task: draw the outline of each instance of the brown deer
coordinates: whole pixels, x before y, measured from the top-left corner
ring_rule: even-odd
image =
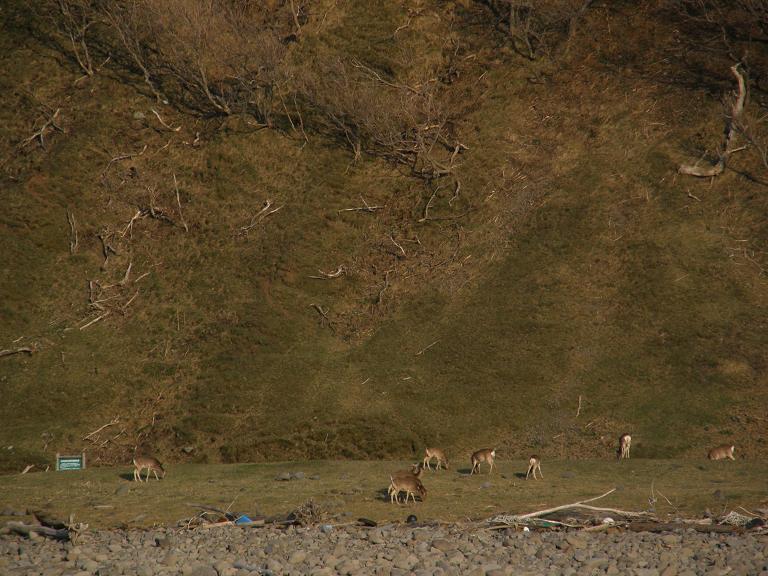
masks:
[[[723,445],[715,447],[708,452],[708,460],[719,460],[726,459],[735,460],[734,454],[735,446],[733,445]]]
[[[617,459],[630,459],[631,436],[627,433],[625,433],[620,436],[619,441],[619,447],[617,451]]]
[[[404,491],[406,494],[405,503],[408,503],[409,496],[416,502],[415,494],[418,494],[422,502],[426,499],[427,491],[419,478],[412,474],[401,476],[390,476],[391,483],[388,491],[390,495],[390,503],[397,502],[399,505],[399,493]]]
[[[472,467],[471,474],[479,473],[480,464],[484,462],[488,463],[490,466],[489,474],[492,473],[496,452],[496,448],[490,449],[486,448],[477,451],[472,454],[471,459]]]
[[[423,474],[423,470],[424,468],[422,463],[414,463],[411,469],[405,470],[401,470],[397,471],[390,476],[391,479],[393,479],[413,477],[420,480],[420,479]],[[388,494],[391,498],[392,492],[394,489],[393,483],[391,483],[388,488]]]
[[[441,463],[447,471],[449,467],[443,450],[438,448],[425,448],[425,456],[423,461],[423,465],[427,468],[431,470],[430,462],[433,458],[437,459],[436,471],[441,469]]]
[[[133,458],[134,470],[134,481],[141,481],[141,472],[143,469],[147,469],[146,476],[147,483],[151,472],[154,473],[155,478],[158,480],[160,479],[156,471],[160,470],[164,479],[166,472],[160,462],[155,457],[142,456]]]
[[[534,480],[536,479],[536,471],[538,470],[541,477],[543,480],[543,473],[541,470],[541,465],[540,458],[536,455],[532,455],[529,460],[529,465],[528,470],[526,474],[526,481],[531,473],[532,473]]]

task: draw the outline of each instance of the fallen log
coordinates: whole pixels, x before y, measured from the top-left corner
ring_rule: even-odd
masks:
[[[6,522],[6,527],[12,532],[29,538],[32,533],[62,541],[68,541],[70,538],[69,530],[65,528],[61,529],[55,529],[44,526],[32,525],[28,525],[21,522],[13,521]]]
[[[655,533],[664,532],[668,532],[676,530],[681,530],[692,529],[698,532],[709,533],[744,533],[744,527],[725,525],[718,525],[712,524],[708,525],[694,524],[678,522],[667,523],[653,522],[631,522],[625,526],[625,529],[635,532],[651,532]]]

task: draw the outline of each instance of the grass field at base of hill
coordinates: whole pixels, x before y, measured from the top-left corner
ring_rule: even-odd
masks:
[[[768,463],[753,461],[723,462],[639,459],[626,461],[564,460],[542,462],[543,480],[525,480],[527,461],[499,461],[490,476],[485,465],[480,475],[469,476],[469,465],[460,463],[447,471],[425,471],[422,480],[428,491],[426,501],[407,505],[391,504],[386,494],[390,473],[408,467],[409,462],[381,461],[312,461],[260,464],[204,465],[171,465],[164,480],[134,483],[132,467],[96,468],[83,471],[35,473],[0,477],[0,510],[41,509],[51,515],[65,518],[74,513],[75,519],[96,528],[172,525],[201,511],[192,505],[205,505],[251,516],[287,514],[311,499],[327,511],[329,520],[341,521],[365,517],[380,522],[403,521],[412,513],[422,521],[449,521],[478,520],[504,513],[523,513],[588,499],[616,487],[614,492],[593,505],[636,511],[650,510],[652,495],[656,498],[654,513],[659,517],[674,516],[699,517],[708,510],[713,514],[754,509],[768,504]],[[276,477],[285,472],[304,472],[304,480],[279,481]]]

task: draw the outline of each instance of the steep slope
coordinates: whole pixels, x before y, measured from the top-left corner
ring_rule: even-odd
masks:
[[[768,290],[765,273],[768,232],[765,168],[754,152],[734,157],[732,168],[710,183],[675,175],[677,164],[718,141],[723,119],[718,98],[732,88],[725,59],[711,61],[702,81],[690,82],[692,67],[669,58],[677,46],[667,14],[653,5],[598,7],[588,15],[564,52],[531,62],[515,54],[505,36],[488,25],[489,12],[483,5],[428,3],[421,13],[390,3],[377,20],[368,19],[364,2],[347,2],[336,15],[328,42],[385,69],[408,41],[428,52],[445,29],[458,30],[450,95],[458,111],[455,130],[464,146],[454,180],[424,181],[374,155],[354,162],[348,146],[322,131],[254,129],[247,118],[207,119],[155,101],[138,82],[111,66],[84,82],[65,55],[29,32],[24,10],[5,12],[1,83],[10,103],[0,113],[4,147],[0,244],[2,250],[0,348],[34,347],[36,353],[0,357],[0,429],[5,467],[46,459],[53,451],[87,446],[103,463],[124,460],[137,447],[161,452],[167,459],[226,460],[404,456],[436,442],[458,455],[480,444],[496,445],[509,457],[534,450],[561,456],[608,455],[619,433],[630,430],[638,456],[701,456],[703,445],[733,439],[748,457],[764,456],[767,448],[758,431],[768,405]],[[57,108],[60,128],[46,131],[45,147],[28,138]],[[392,33],[408,16],[414,31],[402,41]],[[751,107],[759,111],[763,94],[755,83]],[[312,278],[341,268],[339,278]],[[67,214],[75,218],[76,249]],[[344,211],[367,204],[382,209]],[[87,433],[114,422],[86,440]]]

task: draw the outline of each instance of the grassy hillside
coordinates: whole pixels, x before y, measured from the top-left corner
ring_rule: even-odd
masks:
[[[347,0],[326,13],[314,12],[292,54],[299,64],[328,53],[348,55],[400,83],[439,68],[452,137],[462,144],[450,177],[419,177],[372,146],[356,160],[348,142],[313,116],[315,109],[290,100],[272,127],[262,127],[248,114],[205,115],[180,102],[158,103],[138,73],[111,59],[86,79],[46,20],[17,1],[2,7],[0,85],[7,104],[0,110],[3,209],[0,213],[0,350],[28,347],[35,351],[0,357],[0,466],[12,470],[51,458],[53,452],[89,448],[94,462],[126,462],[137,446],[175,462],[407,457],[433,443],[457,452],[492,444],[509,458],[535,451],[559,458],[609,456],[620,432],[631,431],[637,457],[701,457],[709,444],[733,441],[748,459],[766,456],[765,417],[768,400],[768,194],[761,119],[765,114],[764,44],[749,44],[750,96],[745,114],[752,143],[715,179],[700,180],[676,174],[677,165],[714,152],[723,137],[723,96],[735,88],[727,51],[697,49],[707,31],[661,2],[598,4],[581,17],[572,32],[531,61],[518,53],[494,11],[476,2],[381,2],[375,19],[368,2]],[[32,136],[58,108],[57,127],[45,130],[43,144]],[[340,269],[339,278],[311,278]],[[77,247],[67,218],[75,221]]]

